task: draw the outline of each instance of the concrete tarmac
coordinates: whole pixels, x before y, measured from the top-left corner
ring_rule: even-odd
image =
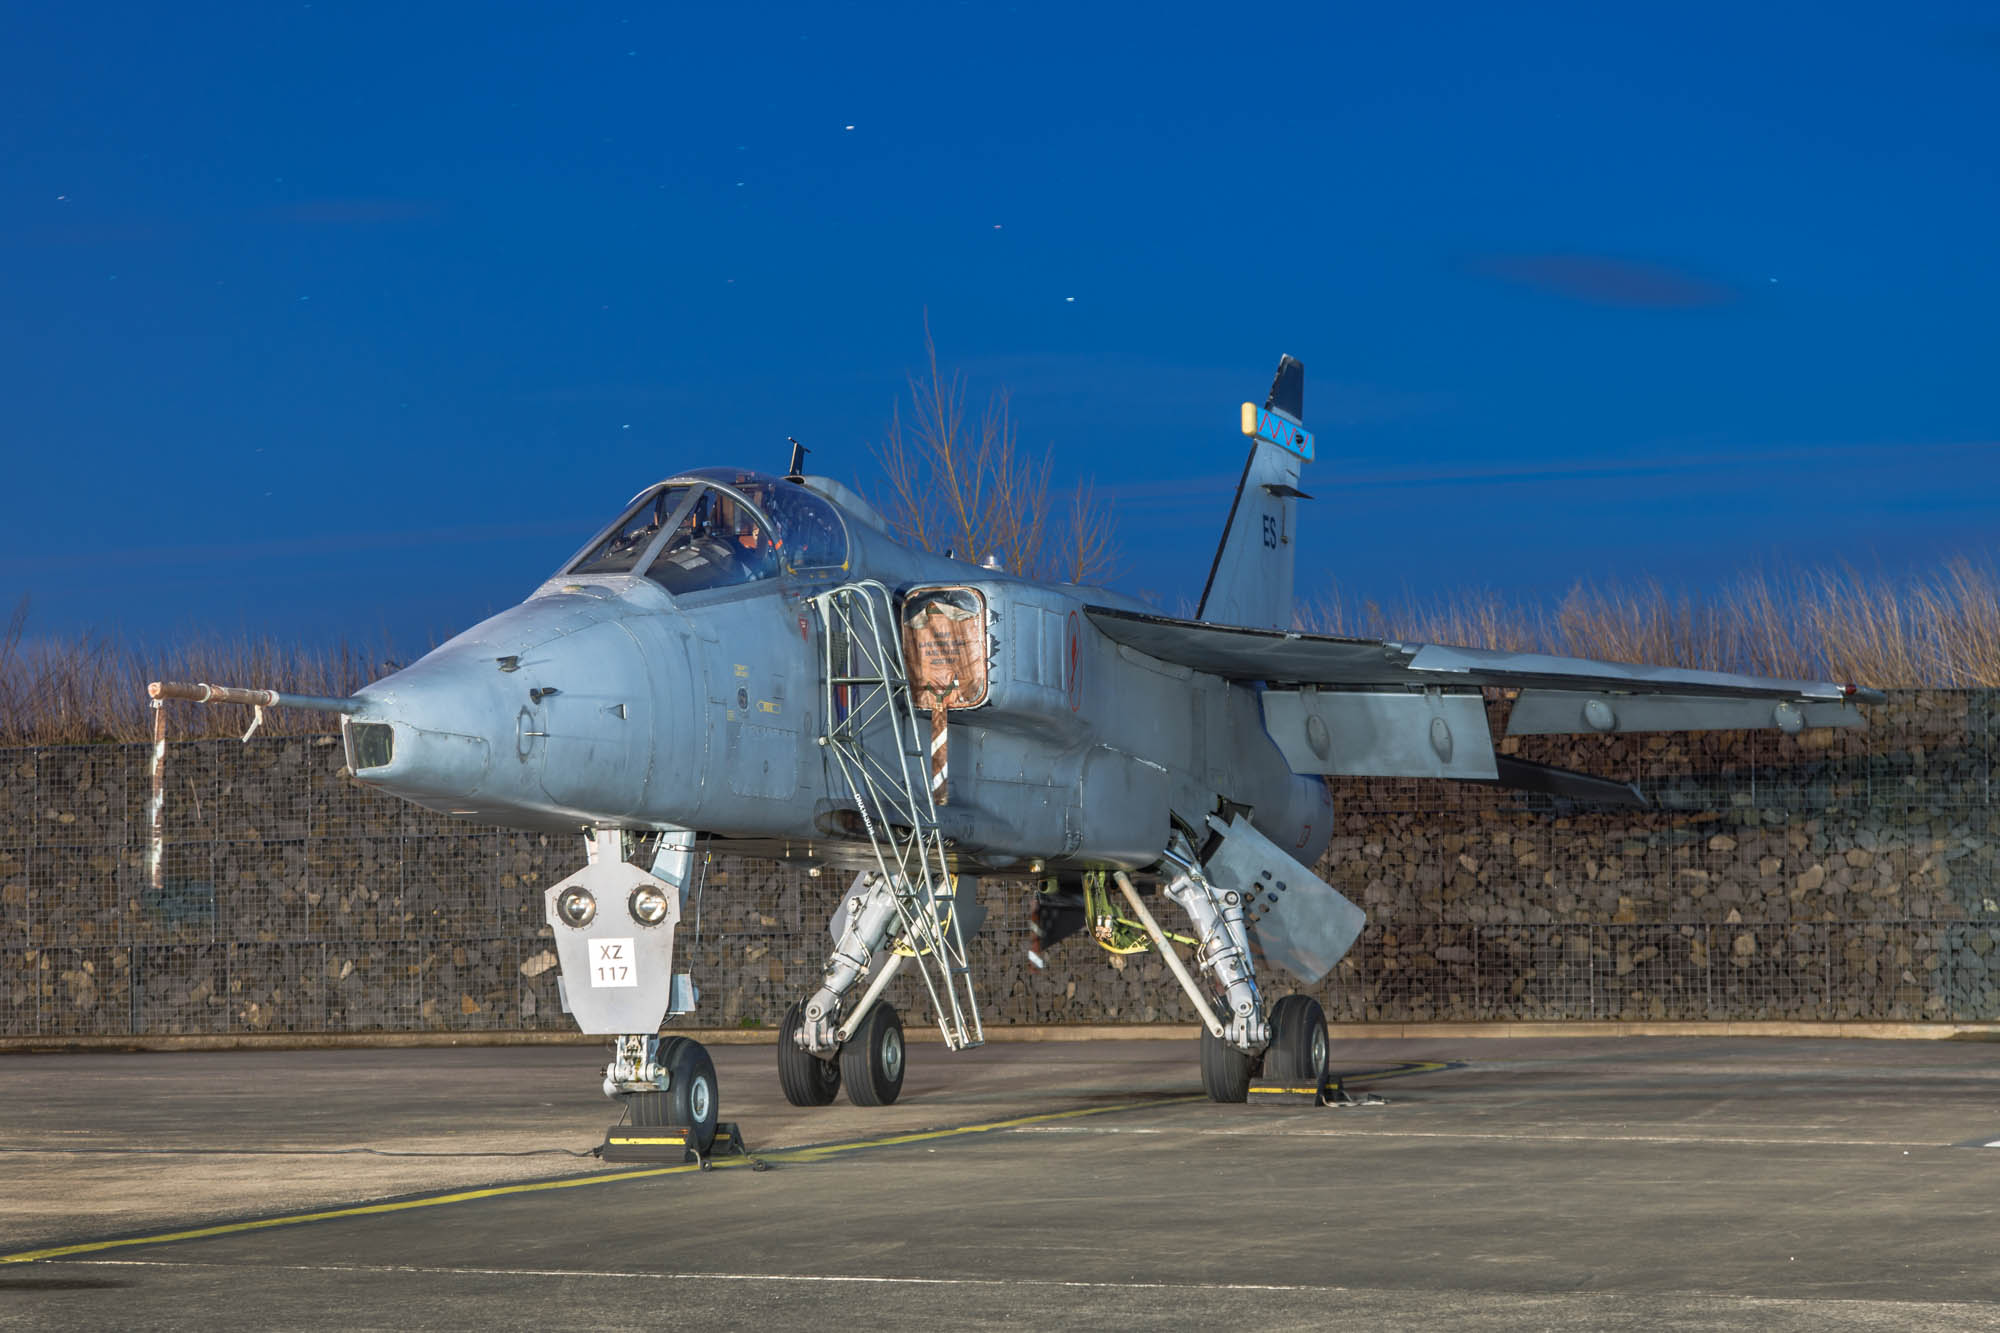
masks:
[[[770,1047],[713,1047],[727,1117],[740,1121],[757,1158],[710,1170],[605,1167],[584,1156],[616,1114],[595,1090],[601,1054],[575,1047],[0,1057],[0,1258],[59,1252],[0,1266],[0,1327],[451,1328],[832,1325],[847,1327],[1324,1327],[1356,1320],[1394,1328],[2000,1328],[2000,1043],[1773,1039],[1454,1039],[1339,1043],[1335,1066],[1389,1104],[1344,1110],[1213,1106],[1202,1100],[1189,1040],[995,1045],[959,1056],[914,1045],[903,1098],[894,1108],[797,1110],[782,1101]]]

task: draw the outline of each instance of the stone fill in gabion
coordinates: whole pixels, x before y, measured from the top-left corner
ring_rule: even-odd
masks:
[[[1638,781],[1659,808],[1640,813],[1577,809],[1494,789],[1426,781],[1336,780],[1336,835],[1318,872],[1368,911],[1369,925],[1353,952],[1314,992],[1335,1020],[1992,1020],[2000,1017],[2000,809],[1993,788],[2000,691],[1898,692],[1866,731],[1509,739],[1500,747],[1527,759]],[[582,862],[582,840],[475,827],[376,795],[347,777],[333,737],[176,743],[167,762],[166,852],[157,889],[146,869],[147,745],[0,749],[0,1036],[566,1029],[539,892]],[[768,1026],[813,986],[827,949],[826,921],[845,883],[792,868],[715,856],[680,939],[703,995],[700,1026]],[[1027,884],[992,880],[981,887],[992,916],[975,946],[975,967],[989,1024],[1190,1021],[1187,1004],[1156,959],[1114,957],[1074,936],[1040,973],[1026,963]],[[891,994],[913,1023],[925,1012],[921,983],[907,974]]]

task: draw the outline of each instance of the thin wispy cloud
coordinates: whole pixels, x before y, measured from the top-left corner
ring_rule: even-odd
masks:
[[[1651,477],[1695,473],[1720,473],[1743,468],[1789,463],[1823,466],[1836,460],[1849,464],[1906,459],[1913,455],[1988,454],[2000,449],[2000,441],[1818,445],[1735,452],[1694,452],[1613,459],[1513,461],[1503,460],[1447,466],[1345,470],[1338,458],[1323,452],[1317,464],[1304,475],[1301,485],[1314,492],[1409,489],[1462,485],[1494,486]],[[1225,495],[1234,488],[1239,474],[1213,474],[1097,487],[1097,495],[1124,508],[1209,504],[1218,492]]]
[[[1635,309],[1691,309],[1725,305],[1737,299],[1738,291],[1727,285],[1675,267],[1605,255],[1581,253],[1500,253],[1474,257],[1469,266],[1488,276],[1585,303]]]
[[[0,574],[71,570],[83,567],[113,567],[197,565],[345,554],[370,550],[388,550],[504,542],[528,539],[567,537],[580,545],[603,521],[599,518],[379,532],[335,532],[289,539],[248,542],[149,546],[81,551],[0,561]]]

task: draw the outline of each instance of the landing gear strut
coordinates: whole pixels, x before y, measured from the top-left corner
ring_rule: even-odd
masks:
[[[1222,998],[1227,1012],[1217,1016],[1222,1026],[1221,1038],[1245,1053],[1260,1051],[1271,1039],[1251,956],[1244,895],[1235,890],[1222,888],[1209,881],[1195,857],[1170,847],[1166,860],[1174,872],[1163,892],[1189,915],[1198,944],[1196,960]]]
[[[857,1001],[848,1004],[849,992],[868,974],[872,960],[895,944],[901,923],[892,883],[886,876],[871,871],[858,876],[845,908],[846,918],[819,989],[804,1002],[790,1007],[778,1043],[779,1077],[789,1103],[799,1106],[828,1105],[843,1084],[853,1105],[872,1107],[892,1104],[900,1094],[904,1072],[904,1038],[899,1014],[882,995],[909,955],[902,951],[891,951]]]
[[[696,868],[694,835],[686,829],[637,833],[601,827],[587,838],[588,864],[544,891],[544,912],[555,937],[563,1005],[584,1032],[614,1037],[612,1057],[604,1070],[603,1092],[622,1103],[632,1126],[684,1129],[687,1147],[705,1158],[717,1137],[719,1100],[714,1064],[703,1046],[687,1037],[659,1033],[663,1020],[692,1012],[700,998],[690,976],[674,971],[674,937]]]

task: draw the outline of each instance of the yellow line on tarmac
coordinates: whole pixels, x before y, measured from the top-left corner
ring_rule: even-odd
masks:
[[[1036,1124],[1072,1119],[1111,1112],[1205,1100],[1199,1096],[1183,1096],[1156,1100],[1086,1108],[1020,1117],[1008,1120],[897,1135],[873,1140],[827,1145],[759,1155],[764,1161],[783,1162],[814,1162],[839,1154],[861,1149],[887,1147],[984,1133]]]
[[[575,1188],[699,1171],[697,1164],[683,1164],[483,1188],[382,1203],[358,1205],[138,1236],[85,1242],[0,1255],[0,1264],[32,1262],[142,1245],[162,1244],[258,1231],[313,1222],[382,1215],[508,1196]],[[1012,1119],[831,1144],[758,1155],[761,1160],[772,1162],[815,1162],[847,1152],[994,1132],[1016,1127],[1201,1099],[1185,1097],[1159,1100],[1138,1101],[1019,1117]],[[750,1157],[711,1159],[717,1168],[750,1164]]]
[[[1337,1087],[1344,1081],[1376,1081],[1387,1078],[1403,1077],[1440,1072],[1463,1067],[1463,1061],[1424,1061],[1404,1063],[1381,1069],[1347,1073],[1336,1073],[1331,1076],[1332,1084]]]

